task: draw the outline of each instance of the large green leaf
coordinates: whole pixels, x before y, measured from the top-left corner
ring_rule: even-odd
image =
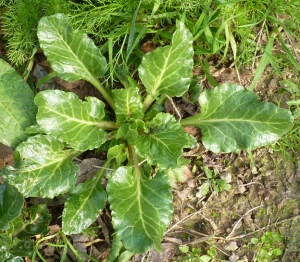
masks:
[[[145,133],[138,136],[134,144],[137,153],[141,156],[148,159],[149,163],[153,165],[157,165],[164,168],[177,168],[178,166],[177,160],[182,156],[183,148],[188,146],[190,141],[188,134],[185,132],[181,126],[172,115],[163,113],[159,113],[156,117],[146,124],[148,131]]]
[[[4,170],[3,173],[4,178],[8,180],[10,184],[15,186],[25,197],[45,197],[52,198],[71,189],[75,186],[75,175],[78,170],[78,166],[73,162],[71,157],[72,153],[70,150],[64,150],[65,144],[51,137],[43,135],[38,135],[29,138],[18,146],[16,150],[20,155],[20,157],[15,159],[13,167],[9,167]]]
[[[117,119],[117,123],[125,123],[126,121],[130,121],[130,119],[135,119],[137,118],[142,119],[144,116],[142,100],[140,95],[139,92],[138,88],[134,87],[130,87],[132,88],[120,89],[116,89],[111,92],[113,92],[113,96],[115,103],[115,112]]]
[[[201,108],[201,113],[181,121],[182,126],[197,126],[201,128],[203,144],[207,148],[215,153],[226,152],[236,152],[243,149],[251,149],[269,144],[274,142],[291,129],[293,125],[293,118],[291,112],[288,110],[276,107],[274,104],[267,102],[259,102],[257,94],[246,90],[241,86],[234,84],[225,84],[214,89],[207,90],[200,95],[199,101]]]
[[[67,81],[71,81],[84,79],[90,82],[93,82],[94,77],[101,77],[107,71],[106,64],[107,66],[106,60],[94,43],[87,35],[80,31],[73,30],[72,26],[68,17],[63,14],[55,14],[55,15],[44,17],[39,21],[37,33],[40,45],[51,64],[51,67],[57,72],[58,76]]]
[[[131,252],[138,253],[145,253],[154,246],[157,250],[161,251],[161,241],[164,233],[171,220],[173,207],[172,200],[172,196],[168,179],[164,171],[158,171],[156,175],[152,180],[148,178],[150,174],[143,174],[141,167],[119,167],[108,182],[107,186],[108,198],[112,212],[112,221],[117,237],[123,244],[125,248]]]
[[[28,85],[16,71],[11,66],[1,59],[0,60],[0,116],[0,141],[9,146],[14,148],[21,142],[25,140],[27,136],[24,132],[25,129],[35,123],[36,107],[33,102],[34,94]]]
[[[86,101],[82,102],[74,93],[55,90],[47,90],[37,94],[35,98],[35,102],[38,106],[37,121],[43,131],[54,136],[58,137],[80,151],[84,151],[88,149],[93,149],[99,146],[106,141],[106,132],[101,127],[105,126],[102,121],[102,126],[100,121],[104,116],[104,103],[95,97],[86,97]]]
[[[148,94],[155,98],[161,94],[166,94],[171,97],[180,96],[187,91],[192,77],[193,59],[193,36],[185,27],[183,23],[179,21],[178,28],[173,35],[171,46],[160,47],[153,51],[148,53],[144,56],[138,69],[139,73],[139,76],[146,87]]]
[[[21,210],[23,206],[23,202],[24,200],[22,195],[14,186],[7,184],[3,184],[1,185],[0,186],[0,230],[7,230],[9,227],[9,222],[20,215],[21,214]]]
[[[62,228],[64,233],[69,234],[73,234],[80,233],[94,222],[99,215],[100,211],[104,208],[107,198],[106,193],[102,187],[101,182],[102,176],[98,172],[95,176],[83,183],[78,184],[71,192],[68,199],[65,204],[65,206],[62,217]]]

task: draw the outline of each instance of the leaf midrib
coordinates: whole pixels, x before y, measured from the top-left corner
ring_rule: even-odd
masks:
[[[83,69],[87,74],[88,76],[89,74],[89,78],[84,80],[90,81],[94,78],[93,75],[92,76],[90,72],[87,68],[82,62],[79,58],[73,51],[70,47],[70,45],[68,45],[68,41],[67,43],[62,36],[64,35],[62,33],[61,35],[57,29],[57,27],[52,24],[54,23],[51,23],[57,33],[57,34],[59,38],[62,42],[67,48],[75,59]],[[72,30],[73,31],[74,31],[73,27]]]
[[[100,122],[97,121],[97,122],[83,120],[69,116],[70,115],[59,113],[58,111],[52,110],[51,109],[51,108],[44,107],[45,111],[48,112],[49,112],[49,111],[54,113],[55,114],[64,118],[72,120],[74,122],[80,123],[80,124],[84,125],[97,126],[101,126]]]
[[[282,124],[282,122],[263,121],[254,120],[240,119],[231,119],[225,118],[227,119],[214,119],[204,120],[200,119],[196,120],[195,124],[209,123],[220,122],[242,122],[255,123],[264,124],[268,123],[277,124]]]

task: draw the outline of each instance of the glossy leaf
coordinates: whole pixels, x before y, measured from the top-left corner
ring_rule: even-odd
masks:
[[[73,234],[80,233],[94,222],[99,215],[100,211],[104,208],[107,198],[106,193],[102,187],[101,182],[102,176],[99,176],[99,171],[96,175],[89,179],[84,183],[78,184],[71,192],[65,204],[62,216],[62,229],[65,234]]]
[[[22,257],[24,257],[31,256],[33,251],[33,240],[29,239],[27,239],[21,240],[17,238],[13,238],[12,235],[0,234],[0,261],[4,261],[4,262],[8,261],[15,262],[20,262],[24,261]]]
[[[11,235],[15,234],[20,231],[26,226],[26,222],[24,218],[24,215],[21,213],[20,215],[9,222],[9,226],[10,226],[8,230],[6,230],[7,235],[8,234],[13,234]]]
[[[171,46],[160,47],[155,50],[144,55],[141,63],[138,69],[140,78],[147,89],[148,94],[156,98],[159,94],[166,94],[171,97],[180,96],[187,91],[192,77],[193,59],[193,36],[185,27],[183,23],[179,21],[178,28],[173,35]]]
[[[0,230],[7,230],[9,227],[9,222],[20,215],[22,207],[23,207],[24,201],[22,194],[13,186],[8,184],[3,184],[1,185],[0,186]]]
[[[13,167],[8,167],[6,172],[3,173],[4,178],[8,180],[9,184],[13,185],[26,197],[45,197],[52,198],[71,189],[75,186],[75,175],[78,170],[78,166],[73,162],[71,157],[72,153],[70,150],[64,150],[65,144],[51,137],[42,135],[38,135],[29,138],[26,142],[21,143],[16,150],[20,154],[20,158],[15,160]]]
[[[28,127],[34,124],[35,122],[36,107],[33,102],[34,96],[33,92],[29,86],[15,70],[7,63],[0,58],[0,110],[1,114],[0,121],[0,142],[2,142],[6,145],[10,146],[14,148],[22,141],[26,140],[27,136],[24,131]]]
[[[96,78],[103,76],[107,69],[106,64],[107,66],[106,60],[100,51],[100,50],[87,35],[79,31],[73,29],[69,19],[65,14],[56,14],[55,15],[44,17],[39,21],[37,32],[40,45],[51,64],[52,69],[56,71],[59,77],[60,77],[67,81],[71,81],[83,79],[93,83],[94,76]]]
[[[143,174],[141,167],[119,167],[108,182],[107,187],[109,198],[110,207],[112,211],[112,221],[117,237],[123,244],[125,248],[131,252],[138,253],[145,253],[154,246],[158,251],[161,251],[161,241],[164,233],[171,220],[173,207],[172,200],[172,196],[168,179],[164,171],[158,171],[156,175],[153,179],[149,178],[150,174]]]
[[[52,218],[52,215],[50,214],[46,205],[42,204],[43,205],[33,206],[28,208],[28,211],[30,215],[30,220],[23,229],[18,232],[17,237],[20,238],[32,237],[36,235],[44,235],[48,234],[50,230],[49,225],[50,222]]]
[[[117,131],[116,138],[118,139],[122,138],[126,140],[127,141],[129,145],[133,145],[139,135],[138,130],[143,130],[147,129],[146,126],[145,122],[144,122],[141,120],[138,119],[133,123],[132,124],[128,123],[122,124],[118,130]]]
[[[37,94],[35,98],[35,102],[38,106],[37,121],[43,131],[46,133],[59,138],[69,144],[74,148],[83,151],[96,148],[106,141],[106,132],[102,129],[100,120],[104,117],[104,103],[96,98],[94,97],[86,97],[86,101],[81,101],[74,93],[57,90],[47,90]]]
[[[33,240],[31,239],[23,239],[13,238],[12,244],[11,245],[9,249],[9,253],[10,253],[15,257],[23,257],[27,256],[31,257],[34,248],[33,245]]]
[[[116,89],[111,92],[113,92],[113,96],[115,103],[115,112],[117,119],[117,123],[124,123],[128,121],[130,121],[130,119],[142,119],[144,115],[142,101],[138,88],[134,87],[130,87],[132,88],[120,89]]]
[[[201,108],[201,113],[180,121],[183,126],[193,125],[201,128],[203,145],[208,149],[216,153],[225,152],[236,152],[243,149],[251,149],[264,146],[273,143],[292,128],[293,124],[293,118],[291,112],[288,110],[276,107],[274,104],[267,102],[259,102],[257,94],[246,90],[241,86],[234,84],[225,84],[214,89],[207,90],[200,95],[199,101]]]
[[[118,144],[120,145],[116,145],[112,147],[111,146],[107,153],[107,158],[110,159],[115,159],[116,161],[117,166],[121,166],[122,163],[126,160],[127,156],[125,148],[125,144]]]
[[[169,114],[160,113],[149,122],[146,125],[149,131],[145,133],[138,136],[134,144],[137,153],[143,158],[147,158],[150,164],[165,168],[177,168],[178,166],[177,160],[181,157],[184,147],[188,147],[190,140],[188,135],[183,129],[173,116]]]

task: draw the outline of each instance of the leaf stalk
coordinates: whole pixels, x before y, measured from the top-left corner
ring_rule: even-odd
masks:
[[[187,117],[189,118],[181,119],[179,122],[182,127],[190,126],[194,126],[195,124],[195,122],[194,117]],[[198,121],[196,122],[199,122],[199,118]]]
[[[98,90],[101,94],[111,107],[114,111],[114,101],[111,95],[108,91],[101,83],[97,78],[94,78],[89,81],[98,89]]]
[[[147,94],[147,95],[144,100],[143,105],[143,109],[145,113],[147,109],[148,109],[155,99],[152,94]]]
[[[105,130],[115,130],[121,127],[120,126],[120,125],[114,122],[110,121],[102,121],[100,122],[99,123],[99,127],[100,127]]]

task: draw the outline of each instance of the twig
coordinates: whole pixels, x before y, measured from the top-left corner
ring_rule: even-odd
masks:
[[[179,118],[178,122],[179,121],[180,121],[182,117],[182,116],[176,106],[174,102],[171,97],[169,97],[166,93],[165,95],[171,103],[173,107]]]
[[[92,167],[100,169],[103,169],[111,171],[115,171],[115,169],[107,168],[99,166],[93,165],[92,166]]]
[[[265,188],[263,184],[259,182],[249,182],[251,183],[241,184],[237,186],[247,186],[251,185],[256,184],[263,186]]]
[[[264,227],[254,231],[247,234],[236,236],[231,238],[230,240],[232,240],[246,237],[252,235],[256,233],[264,230],[270,227],[275,226],[275,225],[284,223],[292,220],[299,219],[300,219],[300,215],[297,215],[297,216],[290,218],[284,219],[280,221],[277,221],[271,224],[267,225]]]
[[[256,209],[263,207],[263,205],[261,205],[256,207],[255,207],[249,210],[243,215],[242,215],[238,221],[236,223],[231,232],[225,239],[227,241],[229,240],[231,236],[234,232],[241,220],[249,213],[255,210]]]
[[[95,239],[86,243],[85,246],[87,247],[99,242],[106,242],[104,241],[106,240],[102,239],[96,238],[98,239]]]
[[[229,257],[230,255],[228,254],[224,251],[209,241],[210,239],[219,240],[226,240],[222,237],[214,237],[215,233],[210,235],[208,235],[192,230],[188,229],[190,230],[187,230],[188,233],[198,236],[202,236],[200,238],[190,242],[188,242],[182,243],[186,245],[195,244],[202,242],[206,242],[208,244],[213,246],[217,249],[222,253]],[[186,231],[182,231],[185,232],[187,232]]]
[[[208,199],[205,204],[204,204],[202,209],[195,212],[183,218],[179,221],[176,223],[171,227],[167,230],[165,234],[166,234],[172,230],[181,223],[189,218],[201,213],[203,210],[203,209],[209,201],[214,194],[213,192]]]
[[[165,234],[166,234],[172,230],[176,227],[181,223],[191,217],[202,212],[202,210],[200,210],[198,211],[193,213],[183,218],[179,221],[176,223],[171,227],[167,230]]]
[[[210,234],[212,235],[208,235],[204,237],[199,238],[195,240],[187,242],[183,242],[184,246],[185,245],[189,244],[187,245],[197,244],[201,242],[205,242],[211,239],[213,239],[214,235],[215,234]]]

